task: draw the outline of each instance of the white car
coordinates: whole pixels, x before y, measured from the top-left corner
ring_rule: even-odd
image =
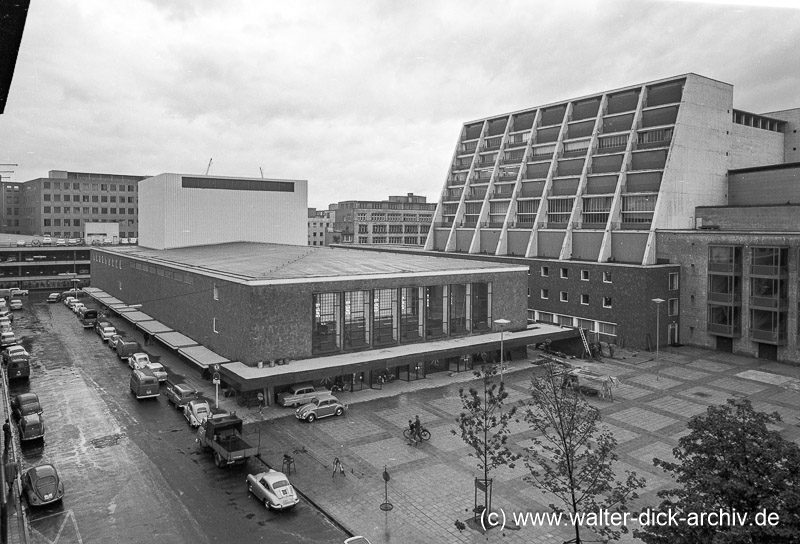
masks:
[[[120,238],[119,243],[121,245],[128,245],[129,243],[129,239],[127,238]]]
[[[21,300],[19,299],[11,299],[9,303],[9,308],[12,310],[20,310],[23,308],[23,304]]]
[[[56,240],[56,246],[60,246],[62,247],[67,246],[67,240],[62,238],[60,238]]]
[[[17,288],[10,288],[10,292],[12,297],[28,296],[30,291],[26,290]]]
[[[72,310],[75,314],[79,314],[80,310],[86,308],[85,304],[78,302],[71,306]]]
[[[50,246],[53,244],[52,239],[51,237],[47,236],[46,236],[41,239],[41,245],[46,245]]]
[[[208,418],[211,413],[211,409],[209,403],[203,400],[196,399],[190,401],[184,405],[183,410],[184,417],[185,417],[192,427],[199,427]]]
[[[68,296],[63,300],[65,306],[71,307],[71,305],[73,302],[78,300],[76,297]]]
[[[128,364],[130,368],[135,370],[144,368],[146,366],[151,363],[147,354],[142,352],[138,352],[128,357]]]
[[[97,329],[98,334],[101,338],[103,342],[107,342],[113,336],[117,333],[116,329],[112,326],[107,326]]]
[[[0,347],[5,347],[10,346],[17,343],[16,337],[12,331],[6,331],[0,333]]]
[[[285,510],[293,508],[300,501],[293,487],[284,473],[270,469],[266,472],[248,475],[246,480],[248,491],[261,501],[267,509]]]
[[[158,380],[160,382],[165,382],[168,378],[167,372],[162,364],[153,362],[145,364],[145,367],[151,370]]]
[[[138,244],[138,238],[134,238],[136,237],[132,238],[129,238],[129,244],[136,245]]]

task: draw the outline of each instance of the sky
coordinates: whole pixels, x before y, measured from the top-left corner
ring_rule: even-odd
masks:
[[[755,113],[800,107],[799,87],[800,3],[787,0],[755,4],[681,1],[387,0],[301,0],[296,2],[264,0],[32,0],[5,112],[0,118],[0,168],[6,181],[27,181],[57,170],[136,175],[170,173],[309,180],[308,206],[324,209],[340,200],[379,200],[412,192],[438,201],[462,126],[469,121],[692,72],[734,85],[734,107]]]

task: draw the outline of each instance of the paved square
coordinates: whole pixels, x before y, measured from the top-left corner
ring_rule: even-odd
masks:
[[[346,416],[340,417],[332,416],[307,425],[314,425],[321,431],[340,442],[346,442],[379,435],[388,429],[384,426],[379,426],[368,421],[361,417]]]
[[[684,380],[700,380],[710,375],[706,372],[690,368],[687,366],[674,366],[662,369],[661,374]]]
[[[374,442],[360,445],[357,447],[353,448],[353,452],[374,467],[382,469],[385,465],[389,467],[393,467],[414,461],[419,461],[429,456],[422,447],[409,446],[407,442],[401,438],[390,438]]]
[[[688,397],[697,402],[703,402],[707,404],[725,404],[729,398],[737,398],[736,394],[729,392],[725,392],[701,386],[699,386],[679,391],[680,395]]]
[[[633,400],[643,396],[653,394],[653,391],[649,389],[641,387],[636,387],[632,385],[622,382],[617,389],[613,390],[614,398],[617,399]]]
[[[630,378],[626,381],[650,387],[651,389],[662,390],[669,389],[683,384],[683,382],[668,378],[662,375],[656,375],[654,371],[653,373],[643,374]]]
[[[676,462],[672,452],[673,446],[667,443],[659,441],[655,441],[643,447],[629,453],[629,455],[646,464],[652,465],[654,457],[669,462]]]
[[[654,431],[668,426],[677,422],[678,420],[644,409],[634,407],[615,413],[607,415],[609,418],[649,431]]]
[[[722,389],[734,391],[742,393],[751,394],[764,390],[767,386],[759,383],[744,379],[730,377],[726,377],[710,382],[709,385]]]
[[[780,374],[776,374],[757,370],[745,370],[747,371],[740,372],[735,375],[738,377],[774,385],[782,385],[794,381],[794,379]]]
[[[611,432],[618,444],[621,444],[636,438],[640,435],[639,434],[605,422],[601,422],[598,426],[599,431],[606,430]]]
[[[705,404],[698,404],[678,397],[666,396],[648,402],[647,405],[670,413],[680,417],[690,417],[706,411],[707,407]]]
[[[687,365],[687,366],[698,369],[703,370],[710,372],[722,372],[730,369],[734,367],[731,365],[705,359],[699,359],[692,362]]]
[[[462,448],[468,447],[466,443],[461,439],[459,428],[454,424],[444,424],[433,427],[429,427],[432,436],[428,443],[439,450],[450,452]],[[451,431],[456,430],[459,434],[455,436]]]
[[[381,410],[374,413],[385,420],[394,427],[404,429],[408,427],[408,420],[411,419],[413,420],[416,415],[419,415],[424,427],[442,419],[437,415],[427,411],[418,404],[413,404],[386,410]]]

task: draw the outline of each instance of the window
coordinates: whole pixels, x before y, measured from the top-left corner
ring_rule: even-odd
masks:
[[[606,283],[612,283],[611,274],[610,272],[604,271],[603,274],[603,282]]]
[[[358,232],[361,233],[365,234],[368,233],[368,225],[364,224],[359,224],[358,228],[359,228]]]
[[[558,326],[572,327],[573,325],[573,317],[571,316],[561,315],[557,315],[556,318]]]
[[[544,323],[553,323],[554,321],[554,315],[551,313],[542,312],[538,312],[538,321]]]
[[[611,323],[599,322],[599,333],[602,335],[616,336],[616,325]]]
[[[376,236],[378,237],[373,237],[373,243],[376,244],[385,244],[387,239],[387,237],[383,236]]]
[[[678,300],[677,298],[673,298],[668,300],[668,315],[671,316],[677,316],[679,312],[678,313],[679,307]]]
[[[612,298],[610,297],[603,297],[603,307],[606,308],[612,308]]]
[[[61,207],[53,207],[53,213],[61,213]]]
[[[105,191],[109,190],[108,189],[108,185],[106,184],[101,184],[100,186],[100,190]]]
[[[116,203],[117,200],[115,199],[118,197],[114,196],[111,196],[110,198],[110,202],[115,203]]]
[[[589,270],[581,270],[580,275],[581,282],[582,281],[589,281],[590,277],[590,273]]]
[[[541,289],[540,292],[540,298],[545,300],[549,299],[549,290],[547,289]]]
[[[568,279],[569,275],[569,269],[567,268],[561,268],[560,271],[560,277],[563,279]]]
[[[44,182],[43,184],[43,188],[48,189],[52,188],[51,187],[51,183],[49,182]]]
[[[101,198],[101,202],[108,202],[108,197],[104,195],[102,195]]]
[[[50,212],[51,214],[51,207],[47,206],[46,205],[43,209],[43,213],[49,214]]]
[[[677,290],[679,287],[679,275],[676,271],[675,273],[669,273],[669,290]]]
[[[70,200],[70,196],[69,194],[65,194],[64,196],[63,194],[63,199],[65,202],[69,202]]]
[[[549,267],[547,266],[541,266],[540,269],[540,275],[543,277],[549,277]]]
[[[108,208],[101,208],[101,214],[107,214],[108,212]]]
[[[213,285],[213,300],[219,300],[219,292],[217,284]]]
[[[560,293],[560,301],[563,302],[568,302],[568,292],[562,291]]]
[[[44,219],[43,225],[48,227],[51,226],[51,219]]]
[[[99,208],[95,207],[93,207],[91,208],[92,212],[90,213],[94,214],[98,214],[99,212]]]
[[[359,236],[358,239],[358,243],[361,244],[367,244],[368,242],[368,237],[364,236]]]
[[[217,328],[217,318],[212,318],[212,329],[214,333],[219,333],[219,332]]]
[[[49,194],[44,194],[43,196],[43,200],[46,201],[51,201],[51,195]]]
[[[91,201],[96,203],[97,201],[98,203],[99,199],[97,195],[94,195],[91,197]]]
[[[589,305],[589,295],[587,294],[581,294],[581,297],[580,301],[581,305]]]

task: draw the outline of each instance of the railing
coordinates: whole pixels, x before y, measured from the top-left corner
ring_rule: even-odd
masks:
[[[730,324],[706,323],[706,329],[709,334],[722,335],[722,336],[737,337],[741,336],[741,328],[740,324]]]
[[[625,149],[627,145],[628,135],[613,135],[615,136],[600,137],[598,141],[598,152],[603,153],[611,152],[612,150]]]
[[[639,132],[637,136],[637,148],[642,149],[667,146],[671,140],[673,132],[673,128],[667,128],[665,129],[661,129],[643,132]]]
[[[469,221],[465,220],[460,223],[459,227],[466,228],[475,228],[477,225],[477,219],[475,220]]]
[[[518,178],[518,173],[514,173],[512,174],[503,174],[498,177],[499,182],[500,181],[514,181]]]
[[[771,309],[784,309],[788,308],[788,302],[787,298],[776,295],[767,297],[763,296],[750,296],[750,306],[755,307]]]
[[[535,222],[531,221],[532,222],[524,221],[516,221],[516,222],[509,224],[509,228],[524,229],[531,229],[535,226]]]
[[[501,159],[500,163],[501,165],[514,164],[520,163],[523,157],[524,156],[521,155],[517,156],[505,156]]]
[[[445,200],[459,200],[463,191],[461,189],[457,190],[447,190],[445,193]]]
[[[783,266],[755,265],[751,265],[750,270],[751,275],[765,276],[780,277],[785,277],[787,274],[787,268]]]
[[[529,162],[534,162],[547,160],[551,160],[555,152],[551,150],[547,152],[541,153],[537,153],[535,152],[530,155]]]
[[[529,140],[515,139],[509,139],[506,146],[507,148],[523,146],[527,144]]]
[[[480,190],[473,190],[467,193],[466,200],[484,200],[487,191],[485,188]]]
[[[732,273],[736,274],[741,275],[742,271],[742,267],[741,263],[720,262],[716,262],[710,261],[708,264],[708,272],[717,272]]]
[[[725,304],[732,304],[737,305],[741,304],[741,293],[710,292],[708,293],[708,301],[713,302]]]
[[[483,148],[482,151],[491,151],[499,149],[501,145],[501,141],[499,138],[495,140],[486,140]]]
[[[775,344],[785,344],[787,340],[787,335],[786,331],[764,330],[750,328],[749,332],[749,336],[752,340],[765,342]]]

